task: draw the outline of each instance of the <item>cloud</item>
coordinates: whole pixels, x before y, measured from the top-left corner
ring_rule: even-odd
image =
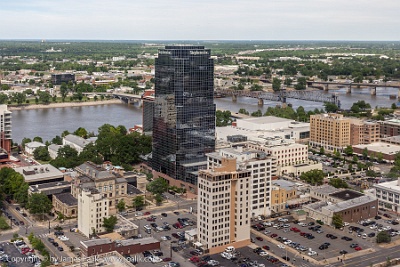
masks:
[[[399,21],[396,11],[400,9],[400,1],[392,0],[371,1],[367,0],[337,0],[333,1],[323,0],[229,0],[202,0],[148,0],[144,1],[134,0],[63,0],[51,1],[47,0],[13,1],[0,0],[2,7],[0,11],[0,23],[8,27],[0,27],[0,37],[8,39],[30,38],[41,39],[137,39],[241,39],[292,40],[296,39],[367,40],[400,40],[400,34],[396,27]]]

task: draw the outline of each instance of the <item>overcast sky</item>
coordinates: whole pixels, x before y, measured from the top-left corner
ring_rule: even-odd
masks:
[[[400,0],[139,0],[0,0],[0,39],[72,39],[115,40],[400,40]]]

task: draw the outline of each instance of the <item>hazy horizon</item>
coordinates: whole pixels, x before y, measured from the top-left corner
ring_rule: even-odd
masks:
[[[71,0],[18,0],[10,1],[0,0],[2,7],[0,11],[0,22],[3,26],[0,30],[1,39],[14,40],[145,40],[151,41],[160,40],[265,40],[279,40],[283,41],[294,40],[351,41],[387,41],[400,40],[400,31],[396,28],[400,21],[398,14],[400,7],[400,1],[390,0],[382,0],[378,2],[365,0],[338,0],[334,1],[324,0],[271,0],[267,1],[253,0],[221,0],[217,1],[205,0],[201,1],[187,0],[149,0],[145,1],[131,0],[89,0],[85,1]]]

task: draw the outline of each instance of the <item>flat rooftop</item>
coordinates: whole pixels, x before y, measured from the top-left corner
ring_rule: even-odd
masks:
[[[387,182],[375,184],[374,187],[379,189],[379,188],[390,191],[394,191],[400,193],[400,182],[398,180],[394,180],[394,181]]]
[[[369,203],[377,200],[375,199],[377,198],[370,196],[365,195],[363,196],[345,201],[339,202],[335,204],[331,205],[328,205],[322,208],[329,210],[333,212],[338,212],[352,208]],[[377,208],[379,207],[374,207]]]
[[[348,200],[357,198],[363,196],[363,194],[362,193],[351,190],[345,190],[331,194],[330,195],[330,196],[343,200]]]
[[[379,152],[383,154],[392,155],[396,154],[396,153],[400,152],[400,145],[390,144],[382,142],[375,142],[375,143],[363,145],[355,145],[352,147],[357,148],[358,148],[362,150],[366,148],[369,150],[367,151]]]
[[[63,178],[64,174],[59,170],[53,166],[49,164],[44,164],[46,165],[36,165],[20,167],[14,168],[15,171],[23,175],[26,183],[31,183],[62,178]]]
[[[295,120],[283,118],[272,116],[263,116],[261,117],[255,117],[243,119],[241,120],[245,121],[260,124],[281,123],[279,122],[292,122]]]
[[[338,189],[330,185],[323,185],[321,186],[312,188],[311,190],[316,193],[322,194],[325,195],[330,195],[332,194],[340,191],[340,189]]]

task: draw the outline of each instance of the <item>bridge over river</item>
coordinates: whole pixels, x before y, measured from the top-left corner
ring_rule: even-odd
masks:
[[[237,90],[231,89],[215,88],[215,95],[226,96],[231,96],[233,101],[237,101],[237,97],[247,97],[254,98],[258,99],[258,104],[263,105],[265,100],[272,101],[277,101],[285,103],[287,98],[297,99],[309,101],[320,102],[326,102],[333,103],[340,107],[340,101],[337,95],[333,94],[329,96],[317,90],[281,90],[277,92],[254,91],[246,90]]]
[[[331,90],[340,87],[346,87],[347,89],[347,94],[351,94],[352,90],[353,89],[362,87],[366,87],[371,88],[371,94],[372,96],[376,96],[376,90],[378,87],[383,88],[387,88],[387,87],[399,89],[398,94],[394,97],[400,98],[400,86],[397,82],[396,84],[385,82],[387,83],[365,83],[343,82],[338,82],[316,81],[307,81],[307,86],[322,89],[325,91]]]

